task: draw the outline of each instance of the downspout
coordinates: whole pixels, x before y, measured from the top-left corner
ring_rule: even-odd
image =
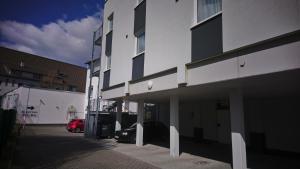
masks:
[[[96,103],[97,101],[96,106],[96,123],[94,131],[95,129],[95,137],[97,138],[98,121],[99,116],[99,112],[100,96],[100,88],[99,90],[100,86],[100,74],[102,73],[99,73],[97,88],[97,96]],[[101,69],[101,51],[100,54],[100,63],[99,67],[100,65],[100,71]],[[103,25],[101,25],[100,30],[101,29],[102,31],[102,32],[98,32],[101,33],[102,36],[103,34],[103,28],[102,29],[101,28]],[[95,31],[94,34],[95,36]]]
[[[94,69],[93,61],[94,57],[94,48],[95,36],[96,32],[93,32],[92,54],[91,57],[92,57],[91,61],[90,72],[89,86],[88,93],[88,97],[87,114],[86,125],[87,123],[85,130],[85,134],[86,136],[90,136],[89,125],[90,127],[90,119],[89,121],[90,117],[90,100],[91,90],[92,80]]]

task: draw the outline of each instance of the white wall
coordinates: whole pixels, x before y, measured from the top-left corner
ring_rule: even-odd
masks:
[[[146,36],[145,41],[145,57],[144,74],[145,76],[151,74],[171,68],[175,67],[179,67],[178,82],[181,82],[185,80],[185,64],[191,61],[191,33],[190,28],[193,23],[193,1],[180,1],[176,2],[173,0],[157,1],[147,1],[146,8],[146,28],[145,32]],[[108,31],[107,19],[113,12],[113,24],[112,56],[110,78],[110,86],[126,82],[131,80],[132,68],[132,59],[136,54],[136,39],[133,33],[134,27],[134,9],[137,4],[137,0],[110,0],[105,4],[104,15],[104,24],[103,29],[104,31],[101,64],[102,62],[102,75],[105,70],[106,58],[104,55],[105,51],[106,34]],[[101,76],[101,81],[104,79]]]
[[[19,95],[16,107],[18,112],[18,116],[22,118],[22,113],[26,112],[27,99],[28,101],[28,107],[34,106],[33,110],[28,109],[27,112],[33,111],[31,113],[27,113],[31,115],[26,118],[26,123],[31,124],[63,124],[67,123],[70,119],[68,112],[72,105],[75,109],[77,118],[84,118],[84,94],[82,93],[62,91],[48,90],[31,88],[31,89],[20,87],[14,91],[7,94],[6,97],[10,95]]]
[[[237,1],[227,0],[223,0],[223,16],[223,47],[224,51],[226,51],[238,48],[242,46],[247,45],[283,34],[297,30],[300,28],[300,0],[241,0]]]
[[[146,43],[145,54],[145,67],[144,74],[147,75],[155,73],[190,62],[191,60],[191,33],[190,29],[193,23],[193,0],[178,1],[172,0],[151,0],[146,2],[146,13],[147,11],[146,20],[145,43]]]
[[[110,82],[110,86],[118,84],[131,80],[131,71],[132,59],[135,55],[135,38],[133,34],[134,26],[134,8],[137,2],[136,0],[109,0],[105,5],[104,15],[103,36],[103,42],[101,62],[101,82],[103,78],[102,75],[105,70],[106,66],[105,45],[106,47],[106,34],[108,33],[108,29],[107,18],[113,13],[113,30],[112,51],[111,56],[112,58],[111,63]],[[125,38],[127,34],[128,38]]]

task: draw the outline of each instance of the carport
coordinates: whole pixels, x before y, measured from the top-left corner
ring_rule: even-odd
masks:
[[[286,168],[287,164],[293,168],[299,168],[297,161],[300,151],[300,135],[297,131],[299,128],[297,121],[300,117],[299,110],[300,83],[299,79],[300,75],[300,70],[292,70],[288,71],[253,77],[196,86],[187,86],[172,90],[148,93],[141,95],[136,95],[128,96],[127,99],[138,102],[137,134],[136,145],[143,146],[143,131],[144,109],[144,103],[154,103],[159,105],[158,114],[158,119],[165,123],[169,123],[170,129],[170,156],[177,157],[183,152],[206,157],[225,162],[231,163],[236,168],[252,168],[256,169],[265,168]]]

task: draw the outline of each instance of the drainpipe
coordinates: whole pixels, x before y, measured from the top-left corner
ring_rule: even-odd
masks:
[[[90,127],[90,119],[89,121],[90,117],[90,109],[91,105],[90,100],[91,90],[92,80],[94,69],[93,61],[94,57],[94,47],[95,49],[94,45],[96,32],[93,32],[93,40],[92,51],[90,69],[90,79],[89,83],[88,96],[87,114],[86,125],[87,123],[85,130],[85,134],[86,136],[90,136],[89,125]]]
[[[95,130],[94,128],[95,134],[95,138],[97,138],[97,134],[98,124],[99,108],[99,106],[100,102],[99,104],[100,99],[99,92],[100,94],[99,89],[100,85],[99,87],[100,81],[100,74],[99,74],[97,87],[97,91],[96,106],[96,116],[95,120],[96,118]]]
[[[100,96],[100,74],[102,73],[99,73],[97,88],[97,92],[96,107],[96,118],[95,133],[95,137],[97,138],[98,121],[99,116],[99,112]],[[102,30],[102,32],[99,31],[99,35],[100,33],[102,37],[103,34],[103,28],[102,27],[104,25],[101,25],[101,27],[99,29]],[[100,71],[101,69],[101,51],[100,53]],[[95,35],[97,31],[95,31],[94,33],[94,37]]]

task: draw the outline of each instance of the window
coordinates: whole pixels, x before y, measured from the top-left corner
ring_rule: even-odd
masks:
[[[113,29],[113,14],[111,14],[108,18],[108,32],[112,31]]]
[[[111,56],[106,56],[106,70],[109,70],[111,67]]]
[[[137,4],[139,5],[143,0],[137,0]]]
[[[222,11],[222,0],[197,0],[197,22],[200,22],[216,14],[221,11]]]
[[[26,78],[33,79],[34,74],[29,72],[22,72],[22,77]]]
[[[139,54],[145,51],[145,33],[140,34],[142,35],[137,36],[137,54]]]

